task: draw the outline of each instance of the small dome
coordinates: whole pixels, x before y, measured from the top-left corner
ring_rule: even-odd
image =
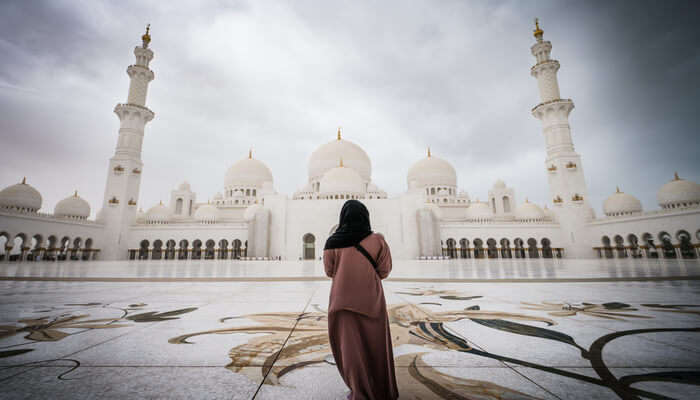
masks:
[[[199,206],[195,212],[194,217],[197,221],[202,222],[211,223],[216,222],[219,217],[219,209],[215,206],[211,204],[206,204]]]
[[[545,219],[545,214],[543,210],[537,205],[526,200],[525,203],[521,204],[515,211],[515,220],[520,221],[541,221]]]
[[[361,147],[354,143],[341,138],[339,131],[337,139],[322,145],[312,153],[309,161],[308,172],[309,181],[320,180],[324,174],[338,165],[338,160],[343,158],[345,167],[353,169],[357,172],[364,182],[369,182],[371,179],[371,162],[367,154]]]
[[[487,202],[481,202],[477,201],[470,203],[469,207],[467,207],[467,219],[472,220],[489,220],[493,218],[493,212]]]
[[[171,214],[169,208],[164,205],[161,201],[159,204],[152,207],[147,211],[145,220],[150,223],[165,223],[169,221]]]
[[[36,212],[41,208],[42,200],[41,194],[32,186],[26,183],[26,178],[24,178],[21,183],[15,184],[7,187],[0,192],[0,207],[20,210],[21,211]]]
[[[244,213],[244,219],[247,221],[251,221],[254,219],[257,212],[263,209],[263,207],[259,204],[254,204],[247,207]]]
[[[456,172],[450,163],[438,157],[433,156],[429,153],[427,157],[413,164],[410,168],[407,175],[407,183],[410,188],[422,188],[426,186],[437,185],[441,185],[456,186],[457,180]]]
[[[640,201],[632,195],[622,192],[617,187],[617,191],[610,196],[604,201],[603,210],[606,216],[632,215],[633,214],[641,213],[642,209],[642,206]]]
[[[65,217],[82,219],[86,219],[89,217],[91,209],[89,203],[78,195],[77,191],[72,195],[58,202],[54,210],[54,215],[60,217]]]
[[[179,185],[178,188],[179,191],[191,191],[191,187],[189,183],[186,181],[185,181]]]
[[[503,180],[499,179],[494,183],[493,188],[496,189],[505,189],[506,187],[506,186]]]
[[[658,192],[657,195],[658,204],[663,208],[682,208],[700,205],[700,185],[694,182],[682,179],[678,177],[678,174],[675,174],[674,179],[661,187]]]
[[[263,162],[253,158],[250,154],[248,158],[242,159],[234,163],[226,172],[224,185],[226,188],[230,188],[244,186],[262,187],[264,182],[273,181],[273,178],[270,169]]]
[[[354,169],[344,166],[341,162],[341,166],[336,167],[329,170],[322,176],[320,183],[320,192],[323,194],[359,194],[364,193],[364,188],[365,186],[362,178]]]

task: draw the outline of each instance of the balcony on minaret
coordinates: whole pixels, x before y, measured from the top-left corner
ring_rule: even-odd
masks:
[[[566,165],[567,170],[571,171],[575,171],[577,168],[577,164],[571,161],[569,161]]]
[[[547,168],[548,172],[552,174],[556,173],[557,169],[556,165],[553,164]]]

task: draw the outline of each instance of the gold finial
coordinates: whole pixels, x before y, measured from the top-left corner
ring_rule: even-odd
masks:
[[[74,192],[74,197],[78,197],[78,193],[77,188]]]
[[[427,152],[427,157],[430,158],[431,156],[431,151],[429,146],[428,145]]]
[[[341,140],[341,129],[342,129],[339,125],[337,132],[337,140]]]
[[[343,162],[342,156],[339,161],[339,167],[344,167]]]
[[[679,176],[677,172],[674,172],[674,179],[675,181],[680,180]]]
[[[525,203],[529,203],[529,200],[526,196]]]
[[[249,150],[248,158],[251,159],[252,159],[252,148],[250,149]]]
[[[163,205],[162,200],[160,200],[159,203],[159,205]]]
[[[616,186],[616,193],[621,193],[619,186]]]
[[[145,49],[146,46],[147,47],[151,40],[150,33],[149,35],[150,29],[150,24],[148,24],[146,28],[146,31],[144,35],[142,35],[142,41]]]
[[[535,18],[535,28],[536,28],[533,32],[533,36],[539,40],[541,40],[543,35],[543,30],[540,28],[539,23],[539,19],[537,18]]]
[[[21,183],[24,184],[26,184],[26,177],[23,177],[23,179]]]

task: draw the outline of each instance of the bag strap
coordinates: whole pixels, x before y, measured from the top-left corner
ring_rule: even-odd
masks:
[[[359,243],[354,246],[354,247],[368,259],[373,266],[376,272],[378,270],[378,266],[376,262],[363,246],[362,247]]]

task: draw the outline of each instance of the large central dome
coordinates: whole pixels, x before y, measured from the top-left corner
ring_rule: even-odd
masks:
[[[340,159],[342,158],[345,167],[353,168],[365,182],[371,181],[371,163],[369,157],[363,149],[354,143],[341,138],[339,130],[337,139],[323,145],[313,152],[310,158],[308,171],[309,181],[319,181],[326,172],[337,167]]]

